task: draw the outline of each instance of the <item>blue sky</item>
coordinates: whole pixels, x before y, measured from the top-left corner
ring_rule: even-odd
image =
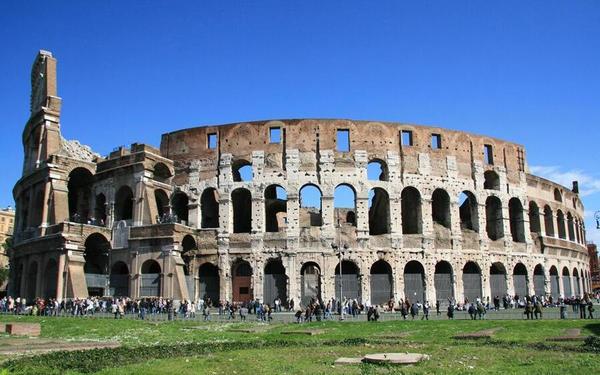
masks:
[[[569,186],[571,178],[579,179],[588,213],[588,238],[600,240],[591,216],[600,208],[600,172],[596,158],[600,118],[600,1],[567,1],[489,2],[467,1],[329,1],[212,1],[192,2],[170,1],[108,1],[82,2],[0,1],[0,30],[3,37],[0,52],[2,132],[0,143],[3,153],[0,206],[12,204],[12,187],[20,175],[22,160],[21,131],[28,117],[30,67],[38,49],[48,49],[58,58],[59,94],[63,99],[62,132],[67,139],[77,139],[104,155],[119,146],[141,141],[158,146],[162,133],[190,126],[262,119],[308,117],[370,119],[421,123],[489,135],[524,144],[532,170]]]

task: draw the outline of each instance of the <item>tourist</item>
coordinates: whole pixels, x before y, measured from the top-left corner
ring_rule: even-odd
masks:
[[[539,319],[542,319],[543,314],[542,313],[543,305],[541,301],[537,300],[534,305],[534,314],[536,321],[539,317]]]
[[[455,308],[453,304],[451,302],[448,306],[447,313],[448,318],[452,320],[453,318],[454,320],[454,310]]]
[[[429,318],[430,306],[428,301],[426,301],[423,306],[423,315],[421,319],[422,320],[428,320]]]
[[[594,309],[592,299],[590,298],[587,303],[588,317],[590,319],[594,319],[593,315]]]

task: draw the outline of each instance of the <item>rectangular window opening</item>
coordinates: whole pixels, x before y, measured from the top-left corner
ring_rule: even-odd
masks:
[[[441,139],[441,135],[439,134],[432,134],[431,137],[431,148],[434,149],[441,149],[442,147]]]
[[[350,147],[349,130],[347,129],[338,129],[337,132],[337,151],[342,152],[348,152],[350,151]]]
[[[493,165],[494,164],[493,155],[493,150],[492,145],[490,145],[486,144],[485,146],[484,144],[484,159],[485,163],[489,165]]]
[[[402,142],[402,146],[413,146],[413,136],[412,131],[408,130],[402,130],[401,132]]]
[[[277,144],[281,143],[281,128],[279,127],[271,127],[269,130],[269,139],[270,143]]]
[[[216,149],[217,147],[217,139],[218,141],[217,134],[215,133],[211,133],[207,135],[207,143],[208,149]]]

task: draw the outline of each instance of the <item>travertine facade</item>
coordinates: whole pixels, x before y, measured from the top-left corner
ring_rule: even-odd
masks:
[[[343,120],[276,120],[192,128],[162,135],[160,150],[140,143],[119,149],[104,159],[78,143],[65,141],[60,134],[60,100],[56,91],[55,60],[48,52],[40,52],[32,70],[32,114],[23,134],[25,157],[23,176],[13,189],[17,207],[16,246],[12,256],[11,292],[27,296],[81,297],[90,294],[145,296],[160,295],[180,299],[208,297],[239,302],[254,298],[270,302],[277,297],[305,302],[312,297],[327,299],[340,294],[375,304],[407,297],[413,300],[471,299],[505,294],[574,295],[590,289],[582,204],[575,185],[572,190],[528,173],[524,148],[518,144],[451,130],[407,124]]]

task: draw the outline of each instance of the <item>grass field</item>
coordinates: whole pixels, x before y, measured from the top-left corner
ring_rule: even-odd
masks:
[[[205,323],[180,321],[156,323],[132,320],[89,319],[25,317],[0,317],[0,321],[33,321],[42,323],[42,339],[78,341],[116,341],[122,343],[122,348],[93,350],[88,352],[55,353],[28,357],[4,356],[2,365],[9,373],[70,374],[97,372],[103,374],[386,374],[394,373],[419,374],[510,373],[547,374],[598,373],[600,366],[600,355],[585,350],[582,341],[566,342],[550,342],[549,338],[561,335],[565,329],[580,328],[583,336],[600,335],[600,321],[563,320],[526,321],[522,320],[446,321],[328,322],[303,324]],[[416,352],[430,355],[431,359],[414,366],[401,367],[371,365],[333,366],[338,357],[355,357],[378,352]],[[500,328],[492,339],[476,340],[457,340],[452,337],[457,334],[473,332],[489,328]],[[281,332],[292,330],[321,330],[319,335],[285,335]],[[0,348],[8,337],[0,335]],[[244,328],[251,332],[238,332]]]

